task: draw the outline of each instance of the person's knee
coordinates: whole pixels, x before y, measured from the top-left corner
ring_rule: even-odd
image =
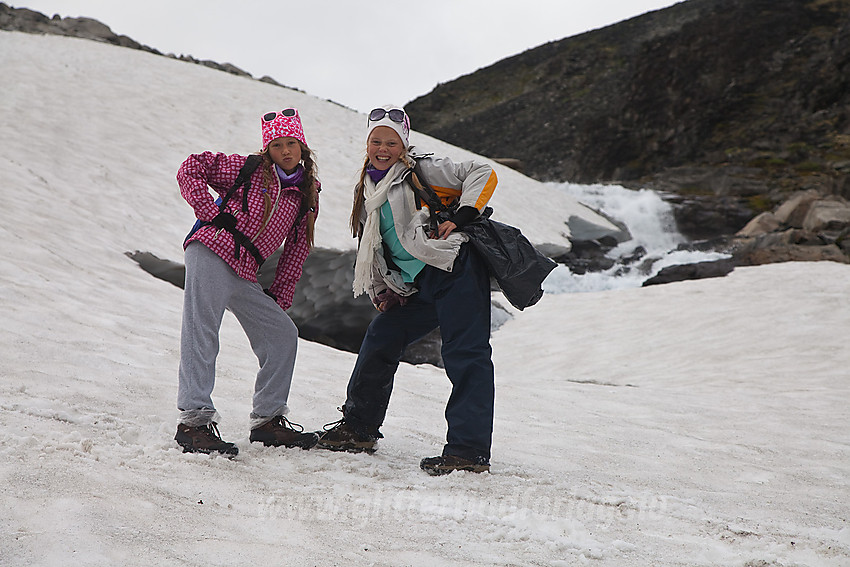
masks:
[[[385,318],[378,316],[369,325],[363,339],[363,346],[370,350],[383,350],[385,349],[394,350],[394,345],[404,343],[404,334],[402,330],[394,326],[389,324]]]
[[[283,317],[275,318],[273,321],[267,322],[254,331],[259,332],[260,336],[265,337],[269,342],[279,344],[293,344],[297,342],[298,336],[298,329],[294,322],[286,315],[282,313]]]

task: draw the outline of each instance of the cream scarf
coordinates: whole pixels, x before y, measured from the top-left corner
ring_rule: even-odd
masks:
[[[375,252],[382,247],[382,238],[380,232],[380,208],[387,200],[387,192],[398,174],[408,167],[400,161],[393,165],[384,177],[376,185],[367,173],[364,180],[364,209],[367,216],[358,250],[355,264],[353,289],[355,297],[367,292],[371,282],[371,273]]]

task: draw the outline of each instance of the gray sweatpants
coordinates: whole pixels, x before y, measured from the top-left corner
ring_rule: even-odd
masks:
[[[186,273],[181,338],[178,397],[178,407],[181,411],[180,422],[192,426],[203,426],[219,419],[211,398],[215,380],[215,364],[219,349],[219,332],[225,310],[229,309],[236,317],[246,334],[260,365],[256,378],[250,427],[256,427],[279,415],[285,415],[288,411],[287,403],[296,356],[298,333],[296,326],[285,312],[262,289],[260,285],[238,277],[230,266],[202,243],[194,242],[189,244],[185,252]]]

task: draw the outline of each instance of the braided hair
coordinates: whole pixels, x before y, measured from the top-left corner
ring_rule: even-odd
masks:
[[[304,171],[303,179],[298,186],[302,194],[302,201],[301,206],[305,213],[307,221],[307,229],[306,234],[308,246],[312,248],[314,241],[316,214],[316,209],[318,201],[319,183],[317,175],[317,167],[312,150],[299,140]],[[261,152],[263,159],[264,187],[271,188],[276,182],[276,175],[275,166],[270,157],[267,148]]]

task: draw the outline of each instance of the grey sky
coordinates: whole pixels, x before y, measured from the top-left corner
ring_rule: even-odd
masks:
[[[677,3],[673,0],[430,0],[426,2],[364,2],[353,0],[303,0],[296,2],[281,0],[147,0],[143,2],[121,2],[114,0],[29,0],[11,5],[36,10],[49,15],[92,17],[111,27],[113,31],[165,52],[231,63],[259,78],[267,74],[283,84],[364,112],[384,102],[403,104],[430,91],[436,86],[536,46],[598,28]]]

